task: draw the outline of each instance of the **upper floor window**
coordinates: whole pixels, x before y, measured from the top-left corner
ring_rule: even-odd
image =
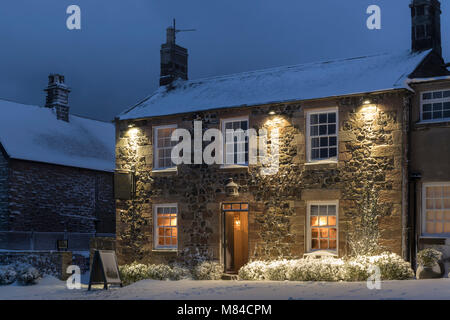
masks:
[[[434,91],[426,92],[421,93],[421,121],[435,121],[450,120],[450,88],[449,90]]]
[[[434,183],[424,184],[423,191],[423,208],[422,212],[423,216],[422,223],[422,234],[433,236],[450,236],[450,182],[445,183]]]
[[[177,235],[178,231],[177,224],[177,204],[157,204],[154,208],[154,231],[155,249],[166,249],[173,250],[177,249]]]
[[[154,169],[163,169],[175,167],[175,165],[172,161],[171,156],[172,148],[179,142],[171,141],[171,137],[172,133],[177,127],[176,125],[169,125],[167,126],[162,126],[154,127]]]
[[[225,147],[224,154],[225,157],[224,162],[225,165],[230,165],[234,164],[247,165],[249,160],[249,143],[247,131],[249,126],[248,123],[248,118],[235,118],[231,119],[226,119],[222,120],[222,128],[225,139],[224,143]]]
[[[311,111],[307,113],[307,145],[308,161],[331,160],[337,160],[338,117],[337,109],[328,109],[321,111]]]

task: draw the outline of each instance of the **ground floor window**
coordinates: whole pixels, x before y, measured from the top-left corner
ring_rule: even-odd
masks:
[[[178,246],[177,237],[178,232],[177,223],[177,204],[158,204],[154,206],[154,231],[155,249],[163,249],[176,250]]]
[[[437,236],[435,235],[444,236],[450,236],[450,181],[445,183],[430,183],[424,184],[423,189],[422,231],[423,235]]]
[[[338,202],[336,201],[326,202],[321,201],[317,202],[308,202],[308,251],[323,250],[337,251],[338,229],[338,223],[337,219],[338,215]]]

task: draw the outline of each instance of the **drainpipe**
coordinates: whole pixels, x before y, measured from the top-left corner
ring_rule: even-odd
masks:
[[[410,178],[412,186],[412,208],[413,206],[412,215],[412,219],[410,219],[411,226],[410,227],[410,250],[411,264],[412,268],[416,271],[416,263],[417,241],[417,182],[421,177],[421,173],[411,173]]]

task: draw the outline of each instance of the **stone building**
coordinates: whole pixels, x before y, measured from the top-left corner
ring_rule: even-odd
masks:
[[[114,154],[114,125],[69,114],[68,95],[70,90],[64,82],[64,77],[53,73],[49,78],[49,84],[46,90],[47,98],[45,107],[26,105],[0,99],[0,249],[35,250],[56,250],[58,240],[68,240],[69,249],[78,250],[89,250],[89,241],[96,233],[115,234],[115,209],[113,188]]]
[[[412,51],[298,65],[197,80],[187,80],[187,75],[168,77],[167,69],[173,58],[175,69],[186,68],[173,40],[168,38],[161,51],[163,85],[155,93],[116,117],[117,252],[121,263],[129,263],[135,260],[152,263],[181,261],[192,263],[202,258],[217,260],[223,264],[225,272],[235,273],[248,259],[289,258],[313,254],[343,256],[350,253],[350,239],[358,233],[363,213],[376,207],[380,246],[411,260],[414,235],[410,232],[415,224],[410,208],[410,183],[411,158],[414,154],[412,134],[420,87],[416,79],[446,78],[450,74],[444,65],[437,34],[440,12],[436,6],[439,1],[416,1],[412,2],[413,34]],[[187,156],[194,164],[175,164],[170,152],[178,142],[170,138],[175,129],[186,129],[193,138],[212,128],[224,133],[228,129],[267,129],[271,163],[250,163],[249,158],[251,147],[249,139],[241,136],[227,141],[222,153],[234,160],[243,154],[240,162],[207,165],[194,153]],[[203,150],[212,139],[204,137],[202,145],[193,144],[193,151]],[[277,162],[278,166],[272,174],[263,174],[262,169]],[[423,35],[420,27],[424,21],[431,24]],[[202,121],[200,134],[195,132],[196,121]],[[429,19],[418,19],[416,15],[433,16]],[[426,167],[440,178],[449,179]],[[177,32],[168,29],[168,35]]]

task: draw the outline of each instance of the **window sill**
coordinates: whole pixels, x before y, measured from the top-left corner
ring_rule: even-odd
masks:
[[[220,169],[248,169],[248,165],[242,165],[234,164],[232,165],[222,165],[221,164]]]
[[[329,164],[336,164],[339,162],[336,160],[320,160],[318,161],[314,161],[306,162],[305,165],[312,165]]]
[[[178,249],[152,249],[152,252],[157,253],[177,253],[178,251]]]
[[[152,169],[151,174],[153,175],[157,175],[161,174],[162,175],[166,175],[177,174],[178,170],[177,171],[177,167],[171,167],[173,168],[156,169]]]
[[[337,251],[335,251],[320,250],[316,251],[311,251],[302,255],[305,257],[311,257],[315,258],[324,257],[338,257]]]
[[[434,126],[450,126],[450,119],[445,119],[441,120],[437,120],[423,121],[424,120],[415,123],[415,126],[419,127]]]

